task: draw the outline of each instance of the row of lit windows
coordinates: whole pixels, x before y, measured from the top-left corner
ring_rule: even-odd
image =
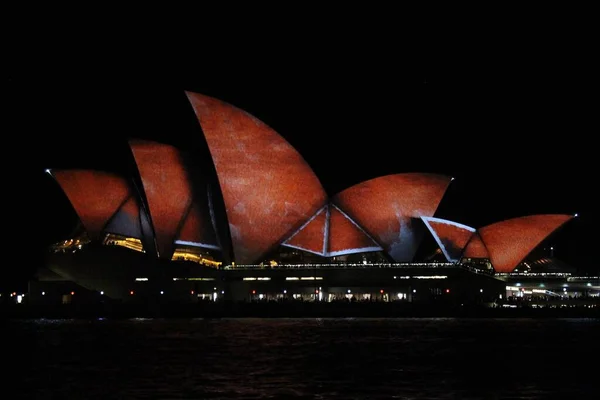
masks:
[[[455,263],[443,262],[419,263],[374,263],[365,262],[361,263],[339,263],[299,264],[284,264],[279,266],[286,268],[334,268],[357,267],[363,267],[367,266],[371,267],[390,268],[399,268],[422,267],[446,267],[455,266]],[[257,269],[264,268],[266,265],[259,264],[239,265],[233,264],[230,266],[226,266],[225,269]]]
[[[522,284],[520,283],[516,283],[515,286],[506,286],[506,290],[521,290],[522,288],[521,289]],[[591,287],[593,286],[592,283],[588,282],[586,285],[587,287]],[[541,287],[545,287],[545,283],[541,283],[537,286]],[[569,287],[569,285],[567,284],[563,284],[562,287],[565,288]]]
[[[446,279],[449,277],[445,275],[418,275],[416,276],[393,276],[393,279],[432,279],[437,280],[442,279]],[[285,277],[285,281],[294,281],[299,280],[306,281],[323,280],[323,277],[319,276],[303,276],[301,277]],[[214,278],[192,277],[190,278],[173,278],[173,281],[184,280],[213,281],[216,279]],[[273,278],[269,277],[243,277],[242,280],[245,281],[269,281]],[[137,281],[148,281],[149,279],[145,277],[139,277],[134,279]]]
[[[214,281],[215,279],[216,278],[208,277],[192,277],[186,278],[174,277],[173,280],[174,281],[186,280],[191,281]],[[139,278],[135,278],[135,281],[141,282],[150,280],[146,277],[137,277]]]

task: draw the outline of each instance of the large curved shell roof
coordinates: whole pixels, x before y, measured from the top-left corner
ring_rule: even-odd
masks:
[[[535,215],[520,217],[498,222],[479,229],[477,230],[489,252],[491,262],[496,272],[509,273],[513,271],[523,259],[545,239],[564,224],[574,217],[572,215],[554,214],[547,214],[545,215]]]
[[[280,243],[307,221],[327,203],[327,196],[316,175],[298,152],[280,135],[258,119],[227,103],[198,93],[186,92],[198,119],[205,137],[215,166],[224,202],[229,225],[235,261],[241,265],[255,262]]]
[[[435,174],[417,173],[407,173],[383,176],[360,183],[341,192],[334,196],[332,201],[362,227],[379,243],[383,246],[385,251],[397,262],[411,262],[422,239],[424,231],[420,217],[428,217],[433,216],[451,180],[450,177]]]

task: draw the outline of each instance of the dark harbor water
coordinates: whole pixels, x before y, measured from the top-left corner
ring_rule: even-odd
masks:
[[[11,320],[2,322],[3,398],[52,399],[437,399],[595,399],[600,388],[600,319],[413,319],[232,319],[212,320],[190,319],[72,320]]]

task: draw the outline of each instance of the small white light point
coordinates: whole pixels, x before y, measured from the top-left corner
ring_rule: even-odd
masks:
[[[451,177],[451,181],[454,181],[456,179],[453,177]]]
[[[51,174],[51,170],[49,169],[45,169],[45,173],[52,175]]]
[[[574,217],[578,217],[578,213],[576,213],[575,212]]]

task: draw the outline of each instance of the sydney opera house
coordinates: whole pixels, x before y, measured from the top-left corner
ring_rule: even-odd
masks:
[[[449,176],[425,173],[400,173],[367,180],[333,195],[327,194],[315,173],[301,156],[282,136],[248,113],[222,101],[190,91],[187,96],[201,128],[209,156],[203,164],[193,152],[164,143],[135,139],[129,141],[132,172],[128,175],[96,170],[46,170],[65,194],[81,222],[73,236],[50,247],[47,263],[30,283],[29,296],[35,302],[60,303],[99,299],[140,302],[156,297],[178,302],[225,301],[297,301],[474,302],[491,304],[537,292],[543,296],[598,295],[598,278],[577,277],[573,270],[548,256],[532,257],[549,236],[569,222],[575,215],[527,215],[476,228],[436,217],[436,211],[453,179]]]

